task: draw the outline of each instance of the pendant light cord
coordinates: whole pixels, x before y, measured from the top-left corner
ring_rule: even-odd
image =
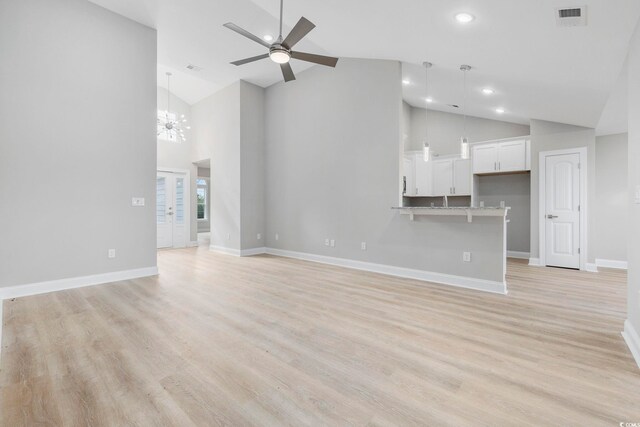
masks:
[[[427,103],[427,105],[425,105],[425,144],[428,144],[428,99],[429,95],[428,84],[428,72],[430,65],[428,62],[425,62],[425,84],[426,92],[425,103]]]
[[[464,75],[463,80],[463,138],[467,138],[466,128],[467,114],[467,107],[466,109],[467,103],[467,71],[466,67],[463,71]]]
[[[168,120],[170,109],[170,73],[167,73],[167,90],[168,94],[167,107],[167,120]]]

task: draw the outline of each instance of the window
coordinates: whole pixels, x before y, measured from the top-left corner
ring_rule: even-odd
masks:
[[[197,202],[197,220],[206,220],[208,217],[208,211],[207,207],[208,203],[207,197],[208,189],[208,185],[207,180],[199,177],[196,181],[197,186],[196,190]]]

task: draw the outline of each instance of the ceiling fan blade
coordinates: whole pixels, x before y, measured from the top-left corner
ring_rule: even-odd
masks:
[[[338,61],[338,58],[319,55],[301,52],[292,51],[291,56],[296,59],[314,63],[322,65],[331,67],[335,67]]]
[[[237,66],[242,65],[256,61],[263,59],[265,59],[269,57],[268,53],[260,55],[232,62],[230,63]]]
[[[292,48],[296,44],[312,30],[316,27],[316,26],[304,17],[301,17],[300,19],[291,31],[287,36],[283,42],[288,48]]]
[[[271,46],[269,43],[257,36],[256,36],[233,23],[229,22],[224,24],[223,26],[232,30],[243,36],[248,38],[268,48]]]
[[[284,78],[285,82],[287,82],[292,80],[296,80],[295,76],[289,63],[282,63],[284,64],[280,64],[281,68]]]

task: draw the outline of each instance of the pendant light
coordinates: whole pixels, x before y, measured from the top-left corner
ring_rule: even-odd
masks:
[[[463,131],[462,135],[460,139],[460,151],[462,159],[469,159],[469,142],[468,142],[466,125],[467,113],[466,109],[467,107],[467,72],[471,70],[471,67],[468,65],[461,65],[460,70],[463,71]]]
[[[423,143],[423,157],[425,162],[431,161],[430,160],[431,155],[430,150],[430,146],[428,142],[428,108],[426,105],[425,110],[425,139]],[[429,62],[424,62],[423,64],[425,68],[426,93],[425,102],[429,99],[428,82],[428,72],[429,68],[431,68],[433,64]]]
[[[167,108],[163,114],[159,114],[157,120],[157,136],[164,134],[166,139],[170,141],[181,142],[186,142],[185,129],[190,129],[190,126],[184,125],[187,121],[183,113],[178,120],[175,115],[170,112],[170,98],[171,94],[170,89],[170,78],[173,74],[169,72],[166,73],[167,79]]]

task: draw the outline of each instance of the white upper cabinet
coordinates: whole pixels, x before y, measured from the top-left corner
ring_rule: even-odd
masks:
[[[449,195],[453,194],[453,160],[440,160],[438,161],[433,161],[433,195],[438,196]]]
[[[415,195],[414,171],[412,158],[406,156],[403,160],[403,175],[405,180],[404,183],[404,190],[403,195],[407,196],[411,196]]]
[[[497,169],[498,145],[497,143],[487,144],[475,145],[472,147],[473,169],[473,174],[495,173]]]
[[[521,171],[526,170],[526,140],[522,139],[518,140],[503,142],[498,144],[498,155],[497,159],[498,163],[498,171],[502,172]]]
[[[471,159],[458,159],[454,161],[454,174],[453,185],[454,195],[471,195],[471,180],[472,182],[471,173]]]
[[[415,172],[414,178],[416,191],[415,192],[415,196],[430,196],[432,191],[431,166],[431,162],[426,162],[421,154],[415,154],[414,160]]]
[[[413,153],[405,155],[403,165],[404,169],[403,174],[406,180],[406,192],[403,194],[410,197],[423,196],[430,196],[432,190],[431,167],[430,162],[425,162],[421,153]]]
[[[433,161],[433,196],[467,196],[471,194],[471,167],[470,160],[456,159],[448,159],[444,160]]]
[[[473,174],[490,174],[524,171],[528,170],[529,145],[526,138],[495,142],[482,143],[473,145],[472,152]]]

